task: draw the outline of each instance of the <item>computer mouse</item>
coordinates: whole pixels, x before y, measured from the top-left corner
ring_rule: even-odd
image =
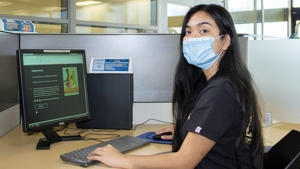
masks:
[[[152,139],[157,140],[162,140],[161,136],[166,135],[172,135],[172,132],[163,132],[165,133],[158,134],[153,136]]]

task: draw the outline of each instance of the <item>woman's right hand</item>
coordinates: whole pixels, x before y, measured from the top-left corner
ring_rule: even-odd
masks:
[[[171,132],[173,134],[171,135],[165,135],[161,137],[163,140],[172,140],[174,135],[175,128],[173,127],[167,127],[169,128],[164,128],[160,130],[159,130],[155,133],[156,135],[168,132]]]

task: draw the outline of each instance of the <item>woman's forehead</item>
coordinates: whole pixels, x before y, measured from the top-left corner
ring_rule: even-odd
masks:
[[[191,16],[187,24],[187,25],[191,26],[194,25],[194,26],[202,22],[206,22],[210,24],[211,26],[215,26],[216,24],[214,20],[210,15],[203,11],[198,11],[200,12],[197,12]]]

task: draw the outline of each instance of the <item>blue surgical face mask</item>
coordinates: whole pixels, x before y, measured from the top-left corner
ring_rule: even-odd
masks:
[[[183,41],[183,52],[184,56],[189,64],[191,64],[203,69],[207,70],[210,66],[214,64],[215,62],[220,56],[223,51],[223,50],[218,54],[214,53],[213,48],[214,40],[223,36],[225,35],[222,35],[216,38],[212,37],[193,38],[190,38],[186,40]]]

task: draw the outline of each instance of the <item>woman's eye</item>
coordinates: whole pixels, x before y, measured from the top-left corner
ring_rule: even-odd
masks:
[[[200,33],[207,33],[209,31],[205,30],[201,30]]]
[[[191,31],[185,31],[186,36],[187,35],[191,34]]]

